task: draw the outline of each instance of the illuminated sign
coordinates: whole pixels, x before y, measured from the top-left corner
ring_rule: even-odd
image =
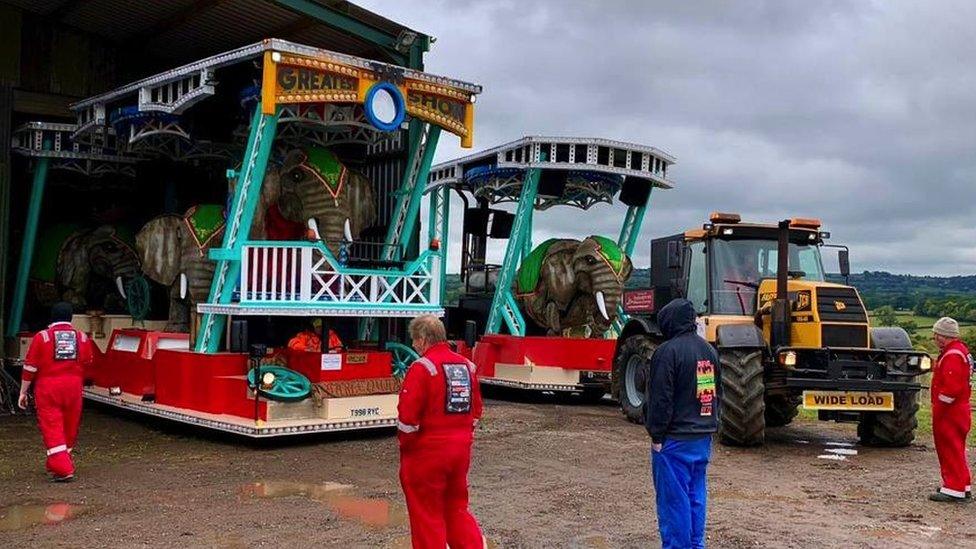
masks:
[[[341,91],[350,92],[356,90],[358,85],[356,80],[343,75],[304,68],[298,68],[285,66],[278,69],[276,94],[281,95],[291,94],[296,95],[304,95],[322,92]]]
[[[468,91],[445,84],[410,77],[408,72],[394,84],[374,70],[349,65],[332,59],[271,52],[267,52],[264,59],[264,71],[262,85],[262,112],[273,115],[278,105],[304,103],[356,103],[365,105],[369,122],[382,131],[395,131],[406,114],[440,127],[460,137],[462,147],[471,147],[473,140],[473,94]],[[405,99],[402,111],[388,121],[378,119],[368,103],[378,89],[387,86],[386,92],[399,92],[399,97]],[[396,103],[396,94],[391,93]]]

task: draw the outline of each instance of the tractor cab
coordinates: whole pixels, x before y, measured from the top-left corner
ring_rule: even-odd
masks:
[[[711,227],[679,235],[678,239],[684,241],[681,275],[686,282],[686,295],[701,314],[736,315],[752,316],[757,312],[759,291],[766,281],[772,281],[774,291],[779,261],[779,230],[776,226],[730,223],[726,219],[737,219],[729,214],[712,214],[711,219],[727,221],[723,223],[712,223]],[[791,220],[787,236],[787,279],[792,280],[803,280],[813,283],[822,283],[826,281],[821,249],[829,233],[819,231],[819,220]]]

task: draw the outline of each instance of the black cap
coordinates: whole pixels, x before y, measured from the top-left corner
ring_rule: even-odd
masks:
[[[73,308],[71,304],[67,302],[58,302],[53,305],[51,311],[51,322],[68,322],[71,320],[73,313]]]

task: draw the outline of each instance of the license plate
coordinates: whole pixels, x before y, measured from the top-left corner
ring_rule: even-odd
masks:
[[[894,395],[890,392],[851,392],[829,391],[803,391],[803,407],[807,409],[830,410],[865,411],[894,411]]]

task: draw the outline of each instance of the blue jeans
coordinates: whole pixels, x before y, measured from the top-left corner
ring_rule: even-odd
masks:
[[[707,491],[706,482],[706,472],[711,450],[711,436],[689,440],[666,439],[660,452],[651,451],[652,476],[656,495],[656,506],[662,546],[667,549],[704,548]]]

